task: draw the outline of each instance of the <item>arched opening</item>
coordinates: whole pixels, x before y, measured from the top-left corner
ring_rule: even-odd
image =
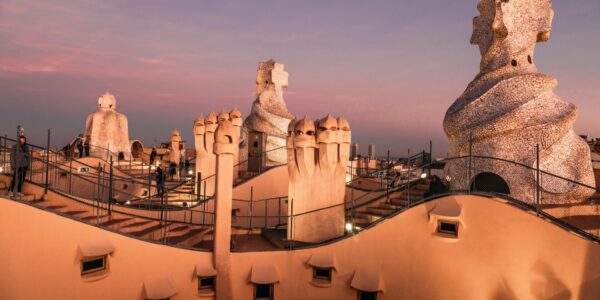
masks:
[[[476,191],[496,193],[503,194],[510,194],[510,189],[507,183],[503,178],[496,174],[487,172],[477,174],[473,180],[471,186],[471,191]]]
[[[125,156],[123,152],[119,152],[118,155],[118,159],[119,161],[124,160],[125,160]]]
[[[142,159],[144,151],[144,149],[142,143],[139,141],[133,141],[131,144],[131,152],[133,159],[139,160]]]

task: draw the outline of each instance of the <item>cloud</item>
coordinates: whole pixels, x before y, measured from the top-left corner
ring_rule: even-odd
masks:
[[[138,58],[138,60],[147,65],[169,65],[170,63],[162,59],[158,58],[151,58],[145,57],[142,57]]]

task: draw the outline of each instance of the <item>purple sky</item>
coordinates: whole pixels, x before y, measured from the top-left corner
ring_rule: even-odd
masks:
[[[96,109],[98,95],[108,90],[117,96],[117,110],[129,116],[130,137],[142,139],[147,144],[167,140],[172,129],[179,128],[186,139],[191,140],[193,119],[200,114],[237,106],[246,117],[254,98],[256,64],[272,57],[285,64],[290,76],[285,98],[290,112],[318,119],[329,112],[346,117],[352,123],[353,141],[361,144],[361,151],[365,153],[368,143],[375,143],[381,156],[389,148],[393,154],[402,155],[410,148],[415,152],[428,147],[428,140],[433,139],[436,155],[446,155],[447,141],[441,125],[445,111],[477,73],[480,58],[477,47],[469,45],[472,18],[477,15],[476,1],[405,0],[379,1],[178,1],[78,1],[0,0],[0,132],[13,135],[17,124],[23,124],[32,142],[43,144],[47,128],[52,128],[55,146],[64,143],[84,130],[85,116]],[[600,0],[554,0],[556,15],[550,43],[538,45],[535,62],[541,71],[559,79],[558,94],[581,108],[576,131],[600,138],[600,34]]]

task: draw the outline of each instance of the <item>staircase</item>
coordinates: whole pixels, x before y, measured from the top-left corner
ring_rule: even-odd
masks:
[[[385,194],[368,203],[353,209],[349,214],[352,218],[355,226],[362,229],[368,226],[379,219],[389,216],[398,211],[408,207],[410,198],[410,202],[415,202],[423,199],[424,195],[428,190],[429,186],[427,182],[422,180],[413,184],[410,189],[410,197],[409,196],[409,189],[404,189],[390,194],[388,199]]]
[[[583,203],[575,204],[566,203],[568,204],[548,205],[542,206],[542,210],[566,223],[574,226],[596,236],[600,236],[600,192],[596,192],[594,195]]]

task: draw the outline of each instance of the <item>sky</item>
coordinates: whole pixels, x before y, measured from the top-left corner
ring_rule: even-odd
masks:
[[[45,144],[46,129],[52,129],[52,146],[64,145],[84,130],[86,115],[96,110],[98,97],[108,90],[117,97],[117,110],[128,117],[130,138],[141,139],[147,146],[168,140],[172,128],[179,128],[185,140],[193,142],[192,128],[194,119],[201,114],[238,107],[246,117],[254,100],[255,79],[258,62],[273,58],[284,64],[289,76],[289,86],[284,95],[288,108],[293,114],[318,119],[329,113],[349,119],[354,141],[360,144],[363,154],[371,143],[376,144],[379,156],[389,150],[397,156],[426,149],[432,139],[435,155],[446,156],[447,142],[442,125],[445,112],[478,72],[480,57],[477,47],[469,44],[473,17],[477,16],[476,0],[304,1],[259,0],[213,1],[110,1],[0,0],[0,134],[14,135],[17,124],[23,125],[32,143]],[[558,78],[557,94],[578,106],[581,112],[575,126],[577,133],[600,138],[600,0],[554,0],[555,17],[551,40],[537,47],[535,61],[540,71]]]

